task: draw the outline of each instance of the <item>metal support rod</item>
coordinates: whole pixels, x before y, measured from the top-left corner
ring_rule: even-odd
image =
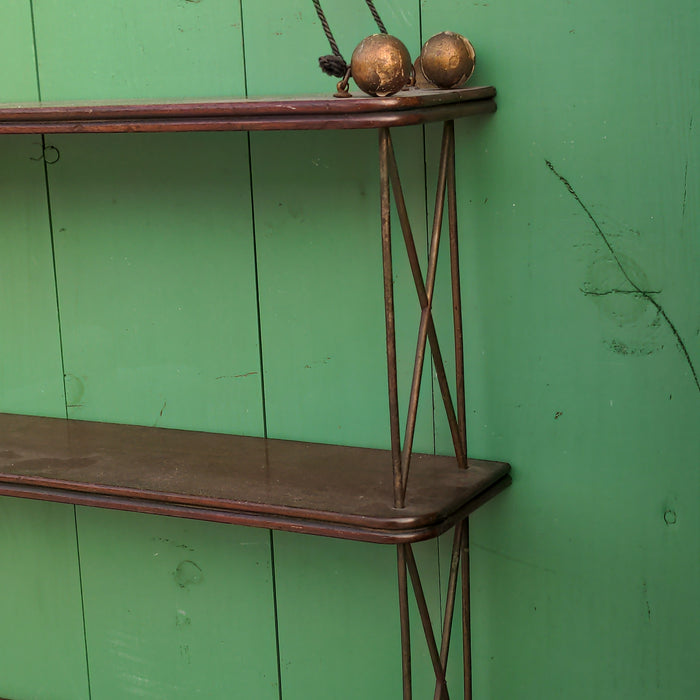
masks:
[[[461,578],[462,588],[462,624],[463,646],[464,692],[464,700],[472,700],[472,678],[471,645],[470,604],[470,562],[469,539],[469,520],[465,517],[460,526],[462,530]]]
[[[445,607],[440,652],[440,662],[443,670],[446,674],[449,653],[456,595],[457,584],[459,575],[463,530],[460,523],[455,529],[454,534],[449,577]],[[434,695],[434,700],[440,700],[441,694],[441,690],[437,682]]]
[[[450,120],[445,123],[445,129],[448,133],[450,146],[449,150],[447,174],[448,218],[450,249],[454,336],[455,358],[456,395],[459,429],[463,447],[466,455],[467,446],[465,391],[463,329],[458,238],[455,169],[455,150],[454,121]]]
[[[412,585],[424,632],[436,679],[436,684],[442,700],[449,700],[449,695],[446,684],[445,674],[442,666],[433,631],[428,608],[411,544],[404,545],[406,553],[406,561]]]
[[[400,508],[404,507],[404,492],[402,487],[400,434],[399,419],[394,305],[391,236],[390,186],[388,170],[390,133],[388,128],[379,128],[380,184],[382,253],[383,257],[384,289],[388,384],[393,477],[393,490],[394,506]]]
[[[408,215],[391,139],[389,137],[389,171],[396,205],[409,261],[421,308],[425,308],[428,304],[428,300],[424,281]],[[457,418],[453,405],[446,373],[433,320],[431,314],[428,319],[428,335],[435,369],[450,429],[457,460],[460,466],[466,466],[466,453],[462,445]]]
[[[411,663],[411,652],[410,627],[408,597],[408,592],[405,545],[397,545],[397,556],[399,591],[400,622],[401,634],[402,664],[403,694],[403,700],[411,700],[412,696]]]

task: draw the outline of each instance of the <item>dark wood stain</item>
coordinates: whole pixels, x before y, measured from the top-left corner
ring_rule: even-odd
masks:
[[[142,101],[53,103],[47,102],[16,104],[0,104],[0,133],[76,133],[200,131],[315,130],[373,128],[412,125],[445,120],[495,111],[495,88],[487,86],[448,90],[409,90],[387,98],[360,96],[343,99],[325,96],[246,98],[164,102]]]
[[[178,430],[4,414],[0,414],[0,494],[44,500],[247,525],[381,543],[412,542],[440,535],[510,483],[509,464],[469,459],[469,469],[459,469],[455,458],[415,454],[405,509],[393,508],[391,457],[390,451]]]

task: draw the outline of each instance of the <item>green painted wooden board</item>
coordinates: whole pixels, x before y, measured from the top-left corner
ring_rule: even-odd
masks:
[[[80,584],[75,537],[74,507],[65,505],[0,497],[0,628],[3,632],[0,642],[0,698],[51,698],[57,700],[86,700],[89,696],[82,617]]]
[[[88,0],[73,0],[68,4],[54,0],[33,0],[38,47],[38,59],[42,99],[171,98],[190,96],[208,97],[244,94],[244,83],[239,3],[222,0],[160,2],[150,3],[128,0],[117,3],[95,3]]]
[[[78,520],[92,698],[152,697],[173,699],[198,697],[216,699],[235,697],[278,698],[274,611],[268,531],[147,515],[108,512],[78,507]]]
[[[680,1],[662,15],[656,3],[597,2],[583,6],[505,3],[472,4],[429,0],[423,4],[423,31],[427,35],[449,27],[472,38],[477,52],[476,83],[497,83],[499,112],[493,117],[458,124],[458,179],[464,275],[470,446],[472,456],[511,459],[515,487],[472,517],[475,697],[694,697],[700,690],[689,651],[698,645],[700,565],[698,502],[700,395],[689,364],[668,322],[629,282],[649,292],[675,326],[697,371],[700,360],[698,317],[700,247],[697,234],[699,143],[696,121],[700,104],[695,36],[700,25],[698,3]],[[450,449],[446,424],[437,420],[437,449]],[[580,203],[547,165],[546,160],[573,186]],[[654,50],[640,51],[642,37],[653,35]],[[524,62],[518,57],[535,36],[538,42]]]
[[[88,699],[88,688],[73,507],[5,498],[0,501],[0,583],[0,696],[9,698],[50,697],[59,700]],[[2,137],[0,145],[0,410],[58,416],[65,415],[60,348],[41,137]],[[31,100],[37,97],[30,4],[11,0],[0,7],[0,59],[4,68],[0,73],[0,100]]]
[[[50,180],[69,417],[248,434],[262,434],[262,412],[248,172],[245,134],[205,134],[182,138],[178,134],[99,137],[66,136],[50,139],[61,153],[60,161],[50,167]]]
[[[261,320],[267,421],[269,436],[389,448],[385,337],[376,144],[375,133],[358,132],[347,139],[336,134],[256,135],[252,142],[256,232],[259,268]],[[395,235],[395,271],[400,397],[405,405],[410,387],[417,334],[419,307],[397,224]],[[422,196],[421,130],[398,134],[408,172],[406,186],[416,220],[423,230],[425,218]],[[424,383],[416,448],[432,452],[432,398],[429,380]],[[415,152],[406,159],[410,140]]]
[[[379,204],[378,145],[375,131],[346,134],[251,134],[251,147],[267,426],[269,436],[382,447],[389,447],[389,437]],[[283,698],[398,697],[402,685],[395,550],[380,548],[274,533]],[[250,94],[325,92],[333,91],[336,81],[318,71],[316,57],[329,51],[311,5],[271,8],[246,3],[244,9],[248,87]],[[404,407],[409,391],[417,334],[419,307],[396,218],[394,236],[399,387]],[[420,251],[425,250],[425,200],[422,129],[395,130],[397,154]],[[328,2],[323,5],[347,60],[359,39],[375,30],[369,13],[359,13],[347,3]],[[432,394],[427,363],[415,443],[418,450],[433,451]],[[429,693],[432,671],[414,605],[414,671],[417,693]],[[438,626],[437,549],[434,541],[419,548],[436,630]],[[415,9],[388,12],[383,19],[418,40]],[[314,46],[311,52],[300,52],[298,46]],[[287,67],[281,83],[278,65]]]
[[[3,411],[55,416],[65,416],[59,335],[50,232],[45,188],[41,137],[4,137],[0,142],[0,406]]]
[[[292,3],[276,1],[265,5],[245,0],[242,4],[248,95],[261,95],[321,93],[333,94],[338,79],[324,74],[318,67],[318,57],[332,52],[311,2]],[[338,0],[326,0],[321,3],[339,48],[348,64],[355,46],[365,37],[379,30],[365,4],[356,5]],[[383,19],[390,32],[400,37],[413,56],[420,50],[418,2],[395,5],[387,3],[379,8]],[[351,91],[356,89],[351,82]]]
[[[275,556],[279,618],[282,695],[285,699],[359,698],[400,697],[402,684],[396,549],[346,541],[334,541],[285,533],[275,533]],[[417,608],[409,590],[412,627],[414,697],[430,697],[434,686],[434,679]],[[433,540],[413,547],[421,574],[427,574],[425,592],[436,634],[440,635],[439,590],[431,581],[431,573],[437,569],[437,548]]]
[[[263,433],[247,142],[245,135],[203,134],[191,140],[171,136],[96,140],[67,137],[51,139],[61,159],[49,169],[69,416],[251,434]],[[87,629],[93,698],[152,693],[165,697],[228,697],[231,686],[250,696],[277,697],[277,670],[268,533],[146,518],[84,510],[80,512]],[[239,6],[228,3],[182,3],[175,8],[134,3],[113,6],[73,3],[70,12],[57,3],[35,2],[42,98],[47,99],[240,95],[244,93]],[[185,579],[194,570],[199,596]],[[205,571],[202,580],[190,560],[197,549],[196,565]],[[127,537],[114,538],[115,526]],[[241,595],[229,597],[237,585]]]
[[[0,77],[0,102],[20,101],[28,101],[37,99],[37,83],[33,36],[31,4],[25,0],[5,0],[0,8],[0,63],[3,67]]]

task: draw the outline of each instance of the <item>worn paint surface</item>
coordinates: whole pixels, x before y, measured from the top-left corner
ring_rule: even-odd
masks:
[[[578,3],[415,1],[410,4],[376,0],[386,24],[416,54],[422,38],[446,29],[463,32],[477,47],[476,84],[496,84],[499,113],[456,124],[471,456],[511,460],[516,484],[472,519],[475,698],[696,698],[700,690],[695,660],[700,626],[700,475],[699,313],[700,91],[697,74],[700,9],[693,0],[662,6],[651,0]],[[51,137],[43,154],[40,138],[3,137],[0,143],[0,410],[122,421],[379,446],[388,444],[374,133]],[[398,697],[401,682],[393,550],[356,544],[78,509],[77,538],[72,508],[1,500],[0,560],[23,563],[2,568],[2,625],[23,625],[19,643],[0,643],[0,697],[48,697],[81,698],[88,686],[80,595],[81,577],[92,697],[193,694],[276,697],[279,658],[282,697]],[[1,100],[166,97],[315,92],[335,87],[314,65],[328,49],[311,4],[173,0],[166,3],[11,0],[0,9]],[[423,130],[409,128],[394,135],[418,237],[433,199],[435,161],[431,154],[423,171]],[[405,396],[415,342],[417,304],[405,262],[396,266],[401,389]],[[362,2],[323,1],[345,58],[360,39],[376,30]],[[433,614],[445,585],[450,543],[444,538],[419,548]],[[416,447],[450,451],[446,424],[428,389],[422,396]],[[416,696],[428,696],[429,670],[416,628]],[[450,313],[444,264],[435,297],[439,327],[448,328]],[[29,642],[46,642],[45,675],[37,675]],[[48,586],[55,575],[45,549],[61,553],[61,584]],[[424,130],[430,154],[439,139],[438,127]],[[214,641],[237,653],[223,662]]]
[[[700,564],[700,475],[700,393],[690,364],[700,365],[698,187],[700,144],[696,123],[700,100],[695,37],[700,26],[700,8],[693,2],[678,2],[661,17],[654,2],[534,3],[461,3],[430,0],[424,3],[423,29],[428,34],[456,24],[452,18],[464,13],[464,31],[477,46],[477,82],[494,82],[499,87],[499,111],[495,117],[458,125],[459,143],[476,142],[477,149],[460,151],[457,176],[464,195],[461,214],[465,286],[471,455],[503,455],[513,461],[515,487],[475,516],[472,524],[474,619],[475,698],[696,697],[700,683],[692,658],[698,643]],[[642,37],[654,34],[654,51],[640,51]],[[445,425],[438,445],[448,444]]]
[[[45,182],[42,142],[41,137],[13,136],[0,140],[0,300],[0,381],[3,411],[56,416],[65,416],[59,332]]]
[[[249,434],[262,434],[262,408],[255,294],[255,278],[248,173],[236,165],[247,160],[245,134],[205,134],[190,140],[159,134],[133,139],[130,134],[97,140],[80,135],[49,139],[62,156],[49,170],[68,409],[70,417]]]
[[[273,603],[268,531],[260,529],[221,526],[217,524],[78,508],[78,517],[92,697],[120,699],[131,696],[149,698],[229,698],[233,687],[241,697],[278,698]]]
[[[76,531],[73,506],[1,497],[0,503],[0,625],[2,632],[0,667],[0,698],[55,698],[59,700],[83,700],[89,697],[83,623],[78,555],[75,540]]]

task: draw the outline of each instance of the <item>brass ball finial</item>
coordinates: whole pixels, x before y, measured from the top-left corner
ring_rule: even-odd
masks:
[[[446,31],[432,37],[424,44],[420,56],[420,67],[425,78],[437,87],[444,88],[454,88],[463,85],[473,73],[475,62],[475,51],[469,40],[457,33]]]
[[[362,40],[354,50],[351,60],[351,67],[352,77],[360,89],[367,94],[383,97],[396,93],[409,83],[412,73],[412,64],[408,50],[400,40],[388,34],[374,34]]]

